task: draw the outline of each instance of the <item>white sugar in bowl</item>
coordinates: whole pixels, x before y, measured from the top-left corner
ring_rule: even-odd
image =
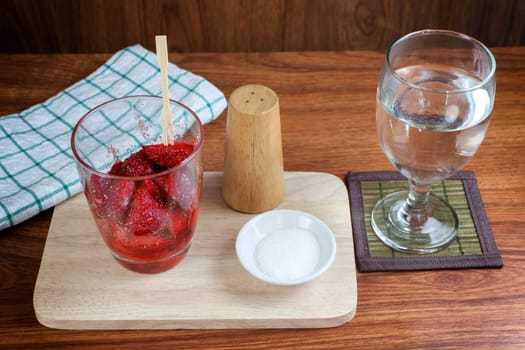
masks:
[[[336,250],[336,243],[333,233],[325,223],[313,215],[298,210],[276,209],[256,216],[249,220],[241,229],[236,240],[236,248],[237,256],[242,266],[250,273],[257,278],[272,284],[285,286],[302,284],[310,281],[318,277],[329,268],[335,258]]]

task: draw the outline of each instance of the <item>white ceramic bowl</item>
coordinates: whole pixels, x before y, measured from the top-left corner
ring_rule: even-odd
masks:
[[[330,229],[324,222],[312,215],[298,210],[279,209],[269,211],[258,215],[249,220],[241,229],[236,240],[236,250],[238,259],[244,268],[255,277],[272,284],[279,285],[295,285],[305,283],[318,277],[327,270],[335,258],[336,250],[336,244],[334,236]]]

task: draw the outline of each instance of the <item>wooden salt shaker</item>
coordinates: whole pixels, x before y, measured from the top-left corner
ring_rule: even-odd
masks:
[[[284,196],[284,177],[279,102],[276,93],[269,88],[259,85],[246,85],[236,89],[230,96],[228,107],[226,134],[223,183],[222,190],[224,201],[233,209],[247,213],[258,213],[275,208],[282,200]]]

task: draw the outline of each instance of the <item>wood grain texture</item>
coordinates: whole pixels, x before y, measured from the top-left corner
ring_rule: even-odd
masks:
[[[32,305],[32,295],[52,212],[47,211],[15,227],[0,232],[0,348],[13,349],[43,348],[112,349],[116,348],[139,349],[153,345],[159,349],[268,349],[314,348],[333,349],[363,348],[370,349],[427,349],[432,348],[523,349],[525,342],[525,237],[523,233],[525,200],[525,131],[524,114],[525,48],[494,48],[497,65],[497,93],[492,119],[485,141],[466,169],[475,171],[488,219],[505,264],[502,269],[483,269],[404,272],[357,273],[358,293],[357,315],[349,324],[330,329],[262,330],[92,331],[66,331],[47,329],[37,324]],[[375,91],[384,54],[370,51],[348,52],[230,53],[170,54],[170,60],[183,68],[204,76],[229,96],[236,87],[251,83],[259,83],[270,87],[278,94],[280,101],[284,164],[286,171],[316,171],[332,173],[342,179],[348,171],[393,170],[379,146],[375,129]],[[107,60],[111,55],[0,55],[0,115],[18,112],[46,99],[90,73]],[[204,170],[222,170],[226,119],[224,115],[205,127]]]
[[[275,92],[266,86],[251,84],[240,87],[233,91],[229,99],[228,105],[226,129],[224,173],[222,191],[224,200],[231,207],[244,213],[259,213],[275,208],[283,199],[285,190],[279,100]]]
[[[0,51],[6,53],[50,53],[113,52],[126,46],[139,43],[151,50],[155,50],[154,35],[164,34],[168,36],[170,52],[217,52],[382,49],[401,35],[420,29],[429,28],[451,29],[474,36],[489,46],[506,46],[525,45],[525,0],[515,0],[298,0],[45,0],[3,0],[0,15],[0,31],[3,41]]]
[[[355,315],[357,299],[356,276],[348,196],[345,185],[339,178],[326,173],[290,172],[286,174],[287,195],[279,208],[303,210],[323,220],[333,231],[337,246],[336,258],[327,272],[312,282],[287,288],[270,285],[255,278],[243,269],[236,256],[235,241],[240,228],[255,215],[243,214],[228,208],[221,197],[222,172],[205,172],[204,176],[199,218],[191,248],[186,258],[174,268],[164,273],[149,275],[141,275],[122,268],[111,256],[101,237],[91,216],[86,215],[89,209],[84,195],[80,194],[56,207],[51,224],[34,293],[34,307],[38,320],[48,327],[64,329],[164,329],[263,328],[314,328],[335,327],[349,321]]]

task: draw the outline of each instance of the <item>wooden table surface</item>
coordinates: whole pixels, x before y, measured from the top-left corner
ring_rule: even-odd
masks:
[[[357,273],[358,298],[357,313],[352,321],[340,327],[326,329],[254,330],[72,331],[48,329],[38,324],[33,309],[33,291],[52,212],[48,210],[17,226],[0,232],[0,349],[55,348],[111,349],[239,348],[254,349],[272,348],[323,349],[360,348],[375,349],[436,348],[511,349],[525,348],[525,95],[525,47],[493,49],[497,62],[497,94],[490,127],[483,145],[466,168],[475,171],[489,221],[505,265],[502,269],[482,269]],[[348,171],[393,170],[380,148],[375,131],[375,90],[383,55],[380,51],[343,52],[170,54],[170,60],[183,68],[206,77],[228,96],[236,87],[250,83],[264,84],[275,90],[280,99],[285,170],[328,172],[344,178]],[[0,115],[18,112],[43,101],[89,74],[109,58],[108,54],[81,54],[77,55],[0,55]],[[205,127],[205,170],[222,170],[226,112],[219,119]]]

